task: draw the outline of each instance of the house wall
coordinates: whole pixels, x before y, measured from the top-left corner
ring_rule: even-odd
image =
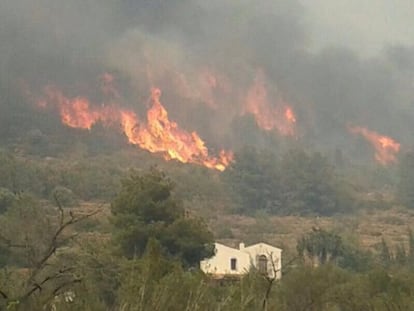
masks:
[[[281,278],[281,270],[282,266],[281,257],[282,250],[264,243],[260,243],[244,248],[242,252],[246,252],[249,256],[252,264],[258,269],[258,259],[260,255],[264,255],[268,258],[267,265],[267,269],[269,277],[275,277],[274,269],[276,272],[276,278]]]
[[[238,275],[246,273],[249,271],[251,263],[250,258],[248,254],[237,249],[231,248],[221,244],[215,242],[216,255],[209,259],[204,260],[200,262],[200,267],[202,271],[209,274],[222,275]],[[236,270],[231,270],[231,259],[234,258],[237,260]]]

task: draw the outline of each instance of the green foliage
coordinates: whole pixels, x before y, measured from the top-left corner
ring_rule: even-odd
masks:
[[[53,227],[46,215],[48,213],[47,209],[41,207],[38,201],[32,197],[27,195],[21,195],[14,203],[12,207],[4,214],[0,218],[0,232],[2,239],[3,245],[8,248],[11,254],[10,260],[12,260],[15,265],[20,266],[29,267],[35,262],[41,258],[48,246],[46,245],[47,237],[52,235]],[[10,243],[17,245],[17,247],[10,247]],[[28,248],[22,247],[28,244]]]
[[[52,192],[52,200],[57,200],[62,206],[67,207],[72,207],[78,204],[76,197],[73,192],[73,191],[65,187],[60,186],[56,186]]]
[[[335,264],[339,267],[356,272],[365,272],[370,270],[374,263],[372,254],[353,245],[344,242],[341,236],[333,232],[315,228],[313,231],[303,236],[298,240],[297,249],[299,256],[309,263],[313,266],[323,265],[328,263]]]
[[[298,254],[302,257],[308,257],[312,261],[314,265],[324,264],[331,261],[334,262],[338,257],[342,256],[344,252],[344,248],[343,243],[341,237],[334,233],[330,232],[320,229],[314,229],[314,231],[304,236],[298,241],[297,248]]]
[[[358,272],[365,272],[370,270],[374,264],[373,256],[370,251],[364,250],[357,247],[345,244],[343,250],[342,256],[338,258],[337,263],[339,267],[344,268],[351,271]]]
[[[414,263],[414,235],[411,229],[408,232],[409,242],[408,259],[410,262]]]
[[[131,259],[117,256],[113,244],[105,235],[95,234],[86,235],[76,243],[64,249],[60,248],[34,281],[43,288],[29,299],[23,297],[21,293],[35,285],[27,281],[31,272],[36,270],[36,263],[48,249],[48,241],[52,240],[60,221],[56,209],[44,207],[31,197],[21,195],[7,212],[0,216],[1,234],[0,251],[4,248],[10,250],[10,240],[19,247],[11,250],[3,264],[0,257],[0,291],[6,292],[11,297],[3,299],[0,292],[0,310],[31,311],[56,309],[66,311],[84,310],[88,311],[183,310],[215,311],[266,310],[296,311],[300,310],[319,311],[339,311],[369,310],[378,311],[401,310],[414,310],[414,271],[409,261],[410,252],[397,248],[394,257],[388,249],[389,267],[376,266],[369,255],[346,244],[340,236],[333,232],[317,229],[304,236],[298,243],[298,253],[319,257],[319,267],[297,265],[286,270],[281,281],[275,280],[272,285],[267,278],[255,271],[251,271],[240,279],[222,280],[212,280],[196,269],[189,269],[181,264],[184,256],[188,263],[195,260],[199,253],[197,231],[205,225],[199,220],[184,217],[184,210],[178,201],[173,198],[171,181],[159,171],[152,170],[141,174],[134,173],[124,181],[120,192],[113,204],[115,225],[118,216],[138,219],[142,227],[157,223],[166,225],[147,228],[150,235],[147,240],[142,254]],[[81,283],[70,283],[55,294],[53,289],[63,278],[58,278],[48,286],[41,281],[67,268],[74,269]],[[64,300],[69,294],[74,297],[72,303]],[[114,227],[114,234],[122,229]],[[65,242],[66,235],[58,244]],[[409,232],[410,244],[413,235]],[[161,228],[162,233],[155,232]],[[378,259],[383,256],[380,251]]]
[[[45,310],[50,307],[67,293],[66,291],[76,287],[82,280],[77,272],[78,258],[76,253],[69,251],[73,236],[66,231],[69,227],[86,218],[90,214],[84,214],[80,216],[75,215],[73,211],[66,212],[62,209],[57,209],[42,205],[32,197],[25,195],[20,195],[12,207],[0,217],[0,251],[7,251],[6,265],[1,261],[0,268],[0,310]]]
[[[124,260],[115,255],[112,243],[98,236],[89,236],[88,238],[81,241],[78,255],[77,264],[83,279],[82,286],[77,293],[79,295],[85,291],[87,291],[89,295],[86,302],[90,304],[92,299],[93,304],[101,304],[111,309],[116,303],[117,297],[117,292],[121,282],[122,267],[124,264]],[[101,310],[107,310],[103,308]]]
[[[405,206],[409,208],[414,208],[414,152],[410,152],[401,157],[399,168],[399,172],[398,193],[398,197]]]
[[[6,188],[16,191],[20,189],[16,189],[18,184],[17,180],[17,176],[19,172],[18,168],[19,166],[15,157],[10,153],[0,150],[0,187]]]
[[[391,264],[392,260],[392,255],[386,242],[384,238],[382,238],[381,241],[379,251],[379,260],[381,265],[385,267],[387,267]]]
[[[0,269],[3,268],[8,264],[9,264],[10,258],[10,250],[7,246],[2,243],[0,243]]]
[[[297,311],[301,310],[320,311],[327,310],[325,311],[337,310],[333,308],[335,294],[338,288],[349,281],[349,275],[344,271],[332,265],[324,265],[318,268],[304,267],[293,270],[281,282],[278,294],[280,303],[278,310],[289,311]]]
[[[8,208],[12,206],[16,199],[16,196],[9,190],[5,188],[0,188],[0,214],[4,213]]]
[[[282,214],[293,214],[304,215],[308,214],[327,215],[348,211],[355,205],[349,188],[338,177],[326,158],[318,153],[309,154],[299,149],[290,150],[280,159],[274,154],[268,151],[258,151],[252,148],[246,148],[236,154],[236,162],[224,173],[224,177],[231,186],[236,198],[240,198],[240,203],[243,211],[251,213],[258,210],[265,210],[271,213]]]
[[[42,198],[49,199],[53,196],[55,191],[59,190],[63,200],[67,200],[68,205],[76,204],[75,198],[79,198],[84,200],[99,199],[110,199],[114,197],[119,187],[119,182],[123,173],[117,164],[109,161],[104,157],[80,159],[76,161],[66,161],[56,158],[47,158],[41,161],[28,160],[9,153],[0,151],[0,188],[4,188],[8,189],[14,193],[19,193],[23,190]]]
[[[292,150],[284,155],[281,165],[282,168],[281,179],[282,194],[285,199],[286,205],[286,209],[294,213],[302,214],[305,213],[312,213],[324,215],[328,215],[340,211],[339,200],[339,196],[336,190],[336,179],[333,168],[321,154],[315,153],[310,155],[301,150]]]
[[[279,176],[276,156],[272,153],[268,151],[263,151],[259,152],[255,148],[247,147],[234,155],[237,161],[230,166],[224,173],[224,177],[231,186],[235,194],[235,200],[239,199],[243,211],[253,213],[258,210],[276,211],[281,208],[281,203],[278,196],[279,182]]]
[[[406,264],[407,256],[404,246],[405,245],[399,244],[401,245],[397,245],[396,249],[395,256],[394,260],[396,264],[403,265],[405,265]]]
[[[115,240],[123,254],[129,258],[142,256],[149,240],[154,239],[160,243],[165,255],[182,260],[183,264],[191,266],[198,264],[199,260],[213,255],[213,235],[202,220],[188,217],[181,203],[172,196],[173,184],[162,172],[153,169],[146,173],[140,174],[133,172],[127,179],[123,180],[121,189],[111,206],[113,217]]]

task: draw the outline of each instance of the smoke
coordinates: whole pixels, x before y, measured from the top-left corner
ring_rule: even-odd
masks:
[[[264,71],[270,96],[276,106],[281,99],[290,105],[296,113],[299,137],[308,144],[326,148],[337,147],[346,148],[355,143],[355,139],[347,130],[348,126],[365,126],[377,132],[392,136],[403,144],[411,144],[414,130],[414,48],[402,46],[386,48],[375,57],[363,58],[355,51],[339,47],[333,47],[310,53],[309,47],[312,40],[308,13],[299,1],[267,0],[255,1],[203,0],[133,0],[114,1],[106,0],[13,0],[3,0],[0,5],[0,88],[4,94],[0,102],[1,112],[8,112],[16,108],[15,94],[22,94],[22,83],[30,89],[30,93],[39,95],[47,84],[59,85],[69,95],[97,96],[98,90],[92,91],[100,75],[110,72],[115,78],[123,98],[120,103],[144,112],[151,85],[159,87],[164,91],[162,100],[173,119],[184,123],[184,127],[200,131],[203,138],[211,144],[236,146],[240,143],[258,143],[257,137],[250,132],[252,119],[242,121],[245,96],[258,71]],[[255,137],[249,142],[242,135]],[[30,98],[26,98],[26,105],[30,105]]]
[[[308,20],[311,25],[312,49],[319,50],[327,46],[344,46],[355,50],[364,57],[369,57],[376,56],[378,52],[383,50],[385,45],[409,45],[414,43],[412,34],[414,30],[414,25],[411,14],[414,8],[414,3],[410,0],[400,0],[396,1],[380,0],[366,0],[362,1],[356,0],[339,1],[321,0],[301,0],[306,8]]]

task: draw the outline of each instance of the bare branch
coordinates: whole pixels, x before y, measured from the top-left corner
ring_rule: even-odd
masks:
[[[8,295],[6,294],[1,290],[0,291],[0,296],[4,299],[8,299]]]
[[[271,262],[272,270],[273,273],[272,276],[266,275],[264,276],[268,283],[265,294],[263,299],[262,310],[266,311],[268,306],[268,301],[272,287],[274,282],[277,278],[277,273],[281,272],[282,271],[282,267],[277,267],[276,265],[276,261],[273,257],[273,252],[269,252],[268,255]],[[289,266],[300,257],[294,257],[293,259],[288,262],[287,262],[285,266]]]
[[[58,249],[68,241],[76,237],[76,234],[65,234],[65,230],[72,225],[94,216],[101,212],[104,203],[99,206],[96,210],[78,215],[71,211],[66,213],[59,199],[55,193],[54,198],[57,205],[58,212],[58,216],[56,220],[56,226],[45,244],[45,247],[39,257],[35,256],[35,246],[30,244],[31,240],[30,235],[26,234],[21,243],[15,243],[10,239],[0,234],[0,242],[9,248],[20,248],[24,250],[26,254],[30,259],[31,265],[31,271],[29,276],[25,283],[25,287],[23,290],[22,295],[13,301],[23,302],[36,293],[43,291],[47,284],[48,293],[52,293],[52,298],[66,287],[72,284],[81,282],[80,278],[74,274],[75,267],[64,267],[60,268],[54,265],[51,259]],[[9,302],[12,301],[4,291],[0,290],[0,299],[2,298]],[[45,267],[51,267],[52,272],[46,275]],[[39,277],[43,274],[47,276]]]
[[[41,291],[43,286],[47,283],[53,280],[55,280],[64,277],[69,272],[73,271],[76,268],[72,267],[69,267],[61,269],[55,273],[44,278],[41,282],[32,284],[32,288],[26,293],[22,296],[22,299],[29,297],[37,291]],[[71,276],[73,275],[68,275]]]
[[[36,277],[44,267],[48,261],[55,253],[58,247],[65,241],[68,239],[59,240],[64,230],[69,226],[91,217],[101,212],[102,210],[98,209],[94,211],[80,216],[77,216],[70,212],[70,217],[66,222],[64,219],[64,214],[61,213],[60,224],[58,228],[50,240],[49,245],[45,253],[41,259],[34,265],[34,269],[27,283],[29,284],[33,284]],[[62,213],[63,211],[62,206],[60,204],[59,209]]]

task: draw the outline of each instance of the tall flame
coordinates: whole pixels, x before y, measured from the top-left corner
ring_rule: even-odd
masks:
[[[291,107],[282,102],[277,107],[273,107],[268,99],[268,95],[264,73],[259,71],[252,86],[248,91],[246,98],[245,112],[253,114],[255,118],[257,125],[264,130],[269,131],[276,129],[281,135],[288,136],[295,136],[296,130],[296,117]]]
[[[233,156],[231,152],[221,151],[219,158],[210,157],[204,142],[195,131],[190,133],[180,129],[177,123],[169,120],[167,111],[160,102],[161,92],[158,88],[151,89],[151,103],[152,107],[147,111],[147,124],[143,124],[137,125],[136,120],[131,120],[131,116],[123,114],[122,119],[122,123],[130,143],[139,145],[142,148],[152,152],[163,152],[165,160],[175,159],[184,163],[194,163],[222,171],[227,167],[232,160]]]
[[[397,160],[396,156],[400,150],[400,144],[393,139],[389,137],[381,135],[375,132],[363,127],[349,127],[350,133],[358,134],[362,135],[365,139],[369,141],[375,149],[375,159],[384,166],[391,163],[395,163]]]
[[[85,129],[90,129],[95,123],[99,121],[107,125],[121,124],[123,132],[127,137],[130,143],[138,146],[153,153],[162,153],[166,160],[175,159],[183,163],[193,163],[205,166],[205,167],[222,171],[233,161],[233,152],[221,151],[218,157],[210,157],[204,142],[196,132],[189,133],[179,128],[178,124],[169,120],[167,111],[160,102],[161,90],[157,88],[151,89],[151,103],[152,107],[147,111],[147,124],[139,122],[138,116],[132,111],[126,110],[113,105],[94,107],[86,98],[78,97],[71,99],[64,96],[60,90],[50,86],[45,89],[46,99],[39,101],[39,107],[53,106],[58,108],[63,123],[71,127]]]

